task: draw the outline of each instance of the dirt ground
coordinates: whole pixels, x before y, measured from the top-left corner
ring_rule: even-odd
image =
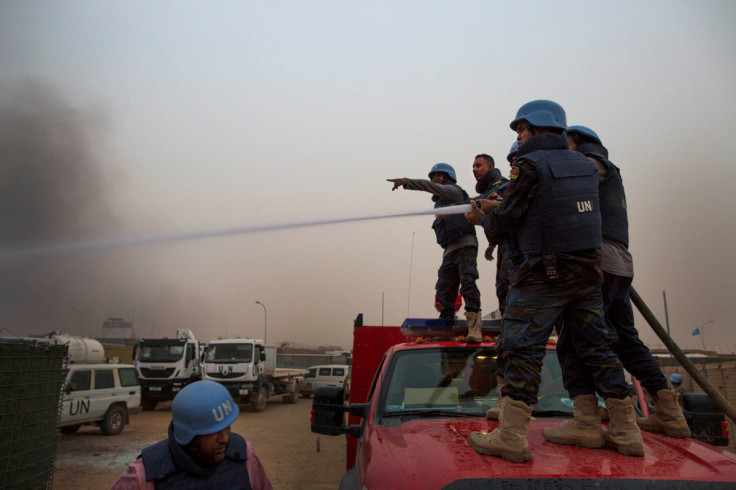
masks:
[[[275,398],[270,400],[265,411],[258,413],[251,412],[248,407],[241,405],[240,417],[232,426],[233,431],[242,435],[251,442],[275,489],[294,489],[315,490],[336,488],[345,470],[345,459],[346,441],[344,436],[326,436],[310,433],[311,399],[300,399],[296,405],[286,404]],[[105,489],[110,487],[136,457],[143,448],[165,438],[167,428],[171,419],[170,402],[160,403],[154,412],[142,412],[131,416],[129,425],[118,436],[104,436],[96,426],[83,426],[75,435],[61,435],[57,454],[53,488],[59,490]]]

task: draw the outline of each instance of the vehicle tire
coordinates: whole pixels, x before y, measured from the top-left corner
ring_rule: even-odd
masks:
[[[268,391],[266,387],[262,386],[259,390],[254,399],[251,406],[254,412],[261,412],[265,410],[267,403],[268,395]]]
[[[145,411],[154,411],[157,405],[157,401],[155,400],[143,399],[141,401],[142,410]]]
[[[77,432],[80,428],[82,424],[74,424],[76,425],[72,425],[61,427],[59,431],[63,434],[73,434]]]
[[[126,415],[126,410],[122,407],[118,405],[114,405],[109,407],[100,425],[100,428],[103,434],[108,435],[116,435],[121,433],[125,425]]]
[[[286,403],[290,404],[294,404],[298,403],[298,385],[296,385],[294,390],[287,395],[283,396],[283,402]]]

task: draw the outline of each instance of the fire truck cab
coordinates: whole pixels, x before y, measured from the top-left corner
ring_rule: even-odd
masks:
[[[466,329],[461,325],[444,326],[444,330],[434,330],[433,321],[407,319],[403,327],[356,327],[354,331],[354,352],[350,401],[344,406],[342,389],[333,387],[317,389],[313,403],[312,432],[333,435],[347,434],[347,470],[339,488],[465,489],[478,488],[588,488],[665,488],[686,486],[690,488],[732,488],[736,478],[736,455],[692,439],[675,439],[657,434],[643,432],[646,456],[642,458],[624,456],[612,449],[591,449],[553,444],[542,439],[542,428],[561,425],[573,415],[573,406],[564,387],[554,344],[549,344],[542,371],[542,380],[528,436],[533,457],[525,464],[477,454],[465,441],[472,431],[492,431],[499,423],[485,419],[485,413],[500,398],[495,377],[497,356],[494,343],[469,344],[455,341],[454,336]],[[415,343],[415,336],[439,336],[437,341]],[[487,325],[484,321],[484,332],[499,328],[501,324]],[[347,425],[344,420],[345,412],[349,414]]]

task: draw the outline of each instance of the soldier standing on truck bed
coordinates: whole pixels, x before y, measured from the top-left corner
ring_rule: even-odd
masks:
[[[535,100],[522,106],[510,126],[516,133],[519,144],[517,166],[512,170],[511,181],[502,201],[484,201],[484,211],[490,212],[489,224],[495,231],[512,232],[519,251],[523,256],[519,267],[514,270],[498,350],[506,362],[505,373],[506,384],[503,388],[498,428],[490,433],[472,432],[468,439],[469,445],[482,454],[502,457],[510,461],[523,462],[531,458],[527,437],[532,410],[537,401],[541,368],[547,342],[554,326],[561,320],[567,324],[580,359],[593,376],[596,390],[604,399],[610,414],[609,430],[604,438],[621,453],[634,456],[644,456],[643,444],[621,363],[610,348],[610,330],[603,322],[601,288],[601,219],[598,200],[598,178],[596,166],[583,155],[569,150],[564,134],[567,128],[565,110],[558,104],[548,100]],[[477,223],[482,211],[471,201],[473,211],[467,215],[470,222]]]
[[[269,478],[250,444],[241,436],[230,431],[231,424],[238,418],[239,408],[225,387],[215,381],[199,381],[188,385],[177,394],[172,405],[172,419],[168,431],[168,438],[142,450],[141,454],[112,486],[110,490],[136,490],[206,488],[272,490]]]
[[[442,263],[438,271],[438,280],[436,284],[436,295],[440,305],[440,318],[455,319],[455,301],[459,290],[465,302],[465,313],[469,329],[467,342],[478,343],[482,341],[482,318],[480,292],[476,284],[478,277],[477,260],[478,242],[475,229],[461,213],[456,215],[437,216],[432,226],[435,231],[438,243],[444,250]],[[446,163],[436,163],[429,172],[430,181],[425,179],[396,178],[387,180],[393,183],[392,191],[400,187],[432,193],[436,208],[454,205],[467,204],[469,200],[468,194],[458,185],[454,168]]]
[[[603,271],[602,294],[605,320],[614,331],[613,349],[627,371],[637,378],[656,401],[654,415],[647,418],[639,418],[637,422],[641,429],[660,433],[679,438],[691,437],[691,432],[678,404],[675,391],[668,389],[667,380],[649,350],[640,339],[634,324],[633,310],[629,296],[633,275],[633,261],[628,249],[629,242],[628,223],[625,194],[619,169],[608,159],[608,152],[595,132],[586,126],[571,126],[566,129],[570,149],[581,153],[590,159],[598,168],[603,245],[601,267]],[[574,403],[574,419],[556,428],[544,428],[543,435],[546,440],[560,444],[577,445],[588,447],[604,447],[603,433],[593,381],[588,370],[582,365],[573,345],[569,327],[562,325],[557,346],[557,354],[564,373],[565,386]]]

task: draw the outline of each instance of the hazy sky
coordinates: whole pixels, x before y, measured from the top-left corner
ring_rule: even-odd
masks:
[[[703,339],[690,333],[704,323],[706,347],[736,352],[733,306],[736,302],[736,137],[736,5],[733,1],[553,2],[202,2],[4,1],[0,1],[0,218],[12,228],[4,234],[3,249],[49,243],[390,214],[433,207],[428,193],[391,190],[387,177],[424,177],[436,161],[454,164],[461,185],[474,195],[473,155],[490,152],[505,175],[509,171],[505,157],[516,136],[508,126],[521,104],[541,97],[561,103],[570,123],[591,126],[599,135],[622,172],[628,201],[636,289],[664,324],[663,294],[666,290],[671,332],[681,347],[699,347]],[[63,329],[98,336],[105,317],[131,318],[141,335],[172,335],[177,327],[190,328],[203,341],[226,335],[263,336],[265,304],[269,342],[352,345],[352,320],[362,311],[366,324],[400,324],[405,317],[433,317],[436,271],[442,257],[427,216],[352,223],[2,262],[0,326],[20,334]],[[495,264],[482,261],[480,283],[484,314],[498,308],[494,292]],[[639,316],[641,337],[652,346],[662,345]]]

